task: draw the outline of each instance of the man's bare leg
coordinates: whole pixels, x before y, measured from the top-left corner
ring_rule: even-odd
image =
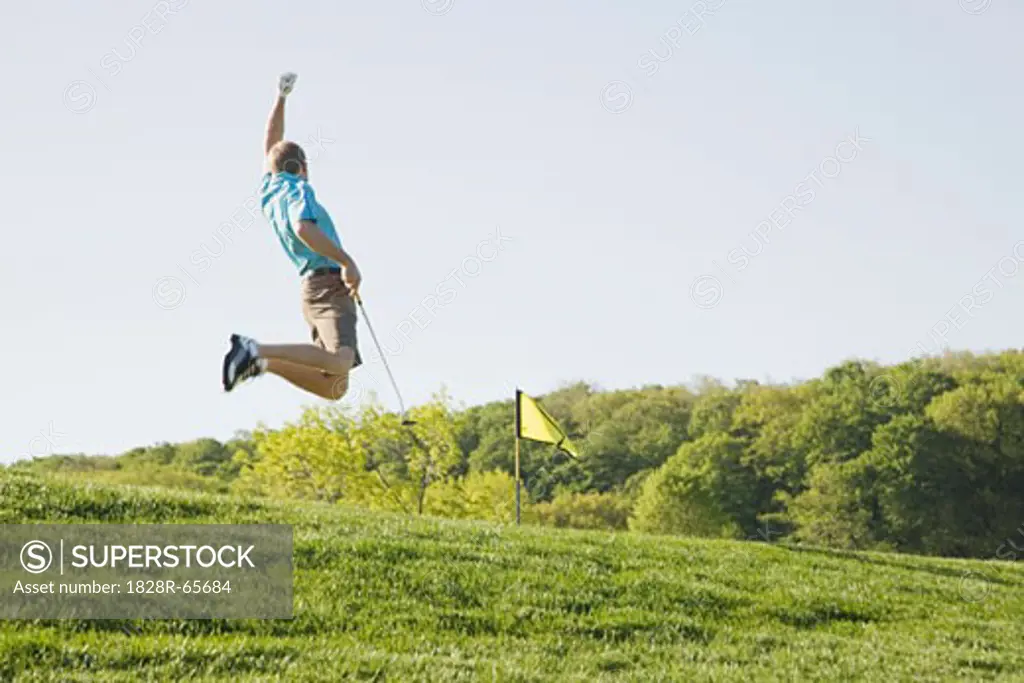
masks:
[[[276,359],[267,359],[267,371],[280,377],[297,387],[324,399],[333,401],[340,400],[346,393],[348,386],[348,372],[338,375],[324,375],[321,370]],[[340,349],[339,355],[347,352],[350,356],[354,355],[350,349]]]
[[[339,349],[337,353],[332,353],[312,344],[258,344],[258,356],[269,361],[278,360],[323,371],[333,375],[347,375],[354,362],[354,352],[351,348],[345,347]]]

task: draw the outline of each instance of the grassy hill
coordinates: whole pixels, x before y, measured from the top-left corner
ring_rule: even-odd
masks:
[[[24,474],[0,472],[0,523],[85,522],[132,523],[286,523],[295,525],[295,619],[290,621],[80,621],[0,622],[0,681],[275,680],[300,681],[563,681],[1024,680],[1024,569],[1008,563],[931,559],[871,553],[857,554],[751,542],[701,541],[626,534],[560,531],[365,513],[326,505],[267,504],[217,495],[75,485]]]

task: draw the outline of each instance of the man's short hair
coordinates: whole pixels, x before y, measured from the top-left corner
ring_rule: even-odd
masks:
[[[269,166],[273,173],[287,172],[296,175],[300,174],[306,167],[306,156],[302,148],[296,143],[289,141],[279,141],[271,147],[268,153]]]

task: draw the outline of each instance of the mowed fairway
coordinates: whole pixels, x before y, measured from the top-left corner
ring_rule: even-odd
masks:
[[[1011,563],[953,561],[881,554],[848,554],[759,543],[722,542],[500,526],[374,514],[323,505],[265,504],[235,498],[128,489],[82,487],[0,472],[0,522],[219,523],[285,523],[295,525],[295,619],[291,621],[188,621],[0,622],[0,681],[273,681],[565,681],[1024,680],[1024,570]]]

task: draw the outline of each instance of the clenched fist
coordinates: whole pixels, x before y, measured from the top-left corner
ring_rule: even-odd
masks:
[[[279,94],[283,97],[285,97],[291,93],[297,79],[297,74],[290,72],[286,72],[280,76],[279,85]]]

